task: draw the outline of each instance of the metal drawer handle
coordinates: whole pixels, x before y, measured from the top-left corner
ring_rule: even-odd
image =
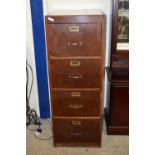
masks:
[[[81,93],[79,92],[71,92],[71,96],[74,97],[80,97],[81,95]]]
[[[67,42],[67,45],[70,46],[81,46],[82,44],[82,42]]]
[[[70,135],[73,136],[82,136],[84,134],[81,132],[77,133],[71,132],[70,131]]]
[[[75,67],[80,66],[81,62],[80,64],[80,61],[70,61],[70,66]]]
[[[72,121],[72,125],[81,125],[81,121]]]
[[[69,26],[69,32],[79,32],[79,26],[75,25],[71,25],[73,26]]]
[[[74,75],[69,75],[69,78],[75,79],[79,79],[84,77],[82,75],[72,76]]]
[[[82,108],[84,106],[82,105],[69,105],[69,107],[75,109]]]

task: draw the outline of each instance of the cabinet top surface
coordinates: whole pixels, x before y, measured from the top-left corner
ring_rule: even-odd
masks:
[[[74,15],[104,15],[104,13],[100,10],[53,10],[53,11],[48,13],[47,15],[59,16]]]

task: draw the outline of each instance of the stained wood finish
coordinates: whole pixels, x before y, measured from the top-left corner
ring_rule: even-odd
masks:
[[[58,143],[70,143],[74,144],[83,143],[88,143],[99,144],[100,146],[101,135],[100,137],[101,131],[100,124],[101,119],[54,119],[55,123],[54,126],[55,138],[55,142]]]
[[[129,133],[129,126],[124,126],[120,125],[122,126],[110,126],[108,127],[108,131],[107,131],[109,135],[128,135]]]
[[[45,20],[46,30],[46,34],[48,57],[48,63],[49,79],[51,99],[52,122],[53,132],[53,140],[54,146],[101,146],[102,115],[102,105],[103,83],[102,81],[104,77],[103,70],[104,55],[105,47],[105,15],[90,15],[84,16],[73,15],[75,16],[69,15],[71,16],[46,16]]]
[[[129,68],[123,67],[112,67],[111,74],[112,72],[111,77],[112,75],[112,80],[115,81],[123,81],[126,82],[124,81],[128,82],[129,80]]]
[[[97,59],[72,59],[68,58],[70,59],[55,59],[50,61],[50,67],[51,73],[52,75],[56,75],[61,74],[59,75],[70,74],[87,74],[91,75],[95,74],[99,75],[100,73],[101,61]]]
[[[105,17],[104,15],[104,17],[101,15],[79,15],[63,16],[51,16],[49,15],[45,17],[45,19],[48,25],[49,24],[59,24],[59,23],[63,24],[70,23],[68,24],[83,23],[100,23],[103,17],[104,19]],[[49,17],[54,19],[54,21],[48,20]]]
[[[121,125],[125,126],[129,126],[129,87],[126,83],[126,85],[116,84],[112,84],[111,89],[111,103],[110,107],[111,109],[110,113],[109,120],[111,126],[121,126]]]
[[[111,32],[112,30],[111,39],[111,60],[110,64],[111,76],[111,81],[109,81],[109,87],[110,92],[109,95],[110,95],[108,103],[105,114],[106,118],[107,133],[109,134],[120,135],[129,134],[129,51],[127,50],[117,50],[117,40],[118,20],[118,1],[120,0],[113,0],[112,9],[112,27]]]
[[[100,84],[101,83],[97,82],[101,80],[101,74],[100,69],[101,65],[101,61],[97,59],[70,59],[66,60],[62,59],[55,59],[50,62],[51,78],[53,82],[54,80],[53,84],[52,82],[53,88],[100,88]]]
[[[91,116],[89,117],[96,116],[100,116],[100,91],[89,90],[59,90],[57,91],[52,91],[52,93],[53,109],[54,109],[53,114],[55,116],[69,116],[74,117],[72,116],[78,117],[76,116],[85,117]]]
[[[53,83],[52,84],[53,88],[74,88],[72,87],[77,88],[99,88],[100,86],[100,85],[97,81],[101,80],[100,79],[100,76],[98,75],[93,74],[93,75],[80,74],[76,73],[77,74],[73,74],[57,75],[53,75],[51,79],[52,79]]]
[[[128,135],[129,133],[129,87],[128,76],[125,75],[128,75],[128,68],[127,70],[120,68],[111,73],[113,74],[113,72],[115,76],[112,76],[111,86],[110,91],[110,103],[107,109],[105,116],[106,116],[107,134],[114,135]]]
[[[96,23],[92,23],[78,24],[74,23],[76,24],[50,24],[49,27],[49,40],[50,42],[49,47],[49,51],[51,55],[56,56],[97,56],[101,54],[99,49],[101,48],[101,24]],[[75,27],[78,31],[75,30],[75,32],[70,29]],[[53,37],[54,35],[54,39],[53,41]],[[89,46],[92,45],[94,46]]]

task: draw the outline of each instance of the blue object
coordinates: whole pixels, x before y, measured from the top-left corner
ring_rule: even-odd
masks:
[[[44,26],[43,7],[42,0],[30,0],[31,11],[32,21],[33,32],[34,46],[35,55],[36,69],[37,79],[38,91],[39,99],[40,113],[40,117],[43,118],[49,118],[50,116],[50,107],[49,102],[48,83],[47,73],[46,54],[46,50],[45,37]]]

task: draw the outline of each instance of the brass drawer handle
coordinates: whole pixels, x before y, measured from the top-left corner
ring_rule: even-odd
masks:
[[[82,75],[72,76],[74,75],[69,75],[69,78],[75,79],[79,79],[84,77]]]
[[[81,46],[82,44],[82,42],[67,42],[67,45],[70,46]]]
[[[80,61],[70,61],[70,66],[75,67],[80,66],[81,62],[80,64]]]
[[[84,134],[81,132],[75,132],[77,133],[73,132],[70,132],[70,135],[73,136],[82,136]]]
[[[80,97],[81,95],[81,93],[79,92],[71,92],[71,96],[74,97]]]
[[[69,26],[69,32],[79,32],[80,27],[76,25],[71,25],[73,26]]]
[[[82,108],[84,106],[82,105],[69,105],[69,107],[75,109]]]
[[[81,121],[72,121],[72,125],[81,125]]]

